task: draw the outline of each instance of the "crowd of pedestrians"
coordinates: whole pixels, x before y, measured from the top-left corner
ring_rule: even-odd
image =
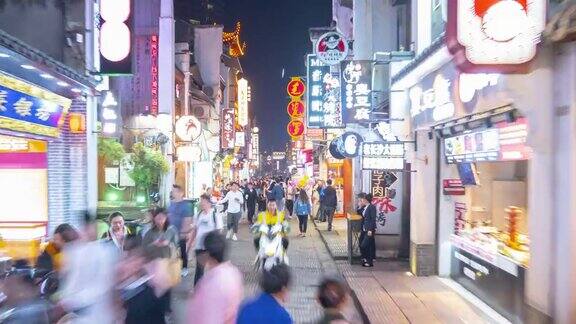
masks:
[[[259,277],[260,294],[244,301],[243,275],[227,258],[229,240],[236,241],[239,221],[244,212],[250,225],[261,222],[276,223],[279,217],[290,218],[294,215],[298,218],[300,237],[306,236],[308,219],[316,212],[317,219],[327,221],[330,230],[337,202],[336,193],[330,180],[324,186],[320,183],[312,188],[299,188],[293,181],[276,178],[231,183],[220,190],[209,188],[200,196],[196,213],[188,201],[184,200],[184,190],[175,185],[171,193],[171,203],[167,209],[155,207],[146,211],[148,222],[137,229],[129,229],[121,212],[113,212],[107,219],[109,227],[102,236],[97,237],[95,220],[87,216],[83,227],[78,229],[68,224],[62,224],[55,229],[52,237],[37,260],[36,267],[56,272],[61,280],[58,290],[51,298],[57,302],[49,307],[39,308],[35,318],[47,319],[29,323],[51,323],[58,319],[74,323],[166,323],[172,321],[172,291],[188,273],[188,254],[193,251],[196,261],[193,290],[187,302],[187,323],[293,323],[286,307],[292,278],[290,268],[284,264],[278,264],[267,270],[261,270]],[[341,312],[348,299],[348,290],[339,280],[327,278],[318,285],[317,301],[326,311],[319,323],[347,323]],[[362,241],[366,241],[362,254],[366,266],[370,266],[374,258],[373,239],[375,227],[374,214],[369,195],[358,195],[360,208],[358,212],[369,220],[363,224]],[[288,248],[287,237],[281,242]],[[33,318],[32,312],[24,317]]]

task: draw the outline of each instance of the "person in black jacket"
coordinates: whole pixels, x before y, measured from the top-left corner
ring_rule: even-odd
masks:
[[[371,194],[361,193],[357,195],[358,203],[362,212],[362,231],[359,239],[361,252],[363,261],[363,267],[373,267],[373,262],[375,258],[375,252],[376,248],[374,234],[375,236],[376,225],[377,211],[375,206],[371,204],[372,198]]]
[[[324,190],[324,195],[321,201],[324,208],[324,214],[328,222],[328,231],[332,231],[332,226],[334,214],[337,206],[337,195],[336,191],[332,185],[332,181],[330,178],[327,182],[327,186]]]
[[[247,184],[247,188],[244,192],[244,201],[246,202],[247,212],[247,217],[250,225],[254,224],[253,219],[255,213],[258,196],[257,192],[252,182],[251,182]]]

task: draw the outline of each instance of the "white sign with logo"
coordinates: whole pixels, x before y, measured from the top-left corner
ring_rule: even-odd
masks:
[[[411,103],[411,115],[413,118],[429,110],[432,110],[433,121],[437,122],[454,116],[455,111],[455,107],[451,97],[451,81],[447,79],[440,73],[435,77],[432,88],[423,89],[419,86],[416,86],[411,89],[409,95]]]
[[[202,126],[200,121],[194,116],[183,116],[176,121],[175,130],[176,135],[180,138],[180,140],[188,142],[192,142],[198,139],[202,132]]]
[[[238,147],[244,147],[246,144],[245,137],[245,133],[243,132],[236,132],[235,137],[235,146]]]
[[[324,34],[319,38],[314,47],[315,53],[319,59],[323,62],[328,65],[334,65],[338,64],[342,61],[348,56],[349,48],[347,40],[345,39],[343,35],[337,32],[329,32]]]

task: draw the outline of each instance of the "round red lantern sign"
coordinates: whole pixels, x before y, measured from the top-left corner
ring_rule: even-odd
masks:
[[[293,118],[299,118],[303,117],[304,113],[304,105],[302,101],[290,101],[287,107],[287,111],[290,117]]]
[[[293,120],[288,123],[287,127],[287,131],[289,135],[293,138],[301,137],[304,133],[304,125],[302,121],[298,120]]]
[[[305,90],[305,85],[301,78],[295,77],[294,76],[288,84],[287,89],[288,94],[292,97],[300,97],[304,94]]]

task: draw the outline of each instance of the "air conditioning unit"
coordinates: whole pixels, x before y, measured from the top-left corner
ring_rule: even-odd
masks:
[[[210,110],[209,106],[203,105],[194,105],[196,106],[192,106],[192,110],[191,110],[193,115],[200,120],[207,120],[210,116]]]

